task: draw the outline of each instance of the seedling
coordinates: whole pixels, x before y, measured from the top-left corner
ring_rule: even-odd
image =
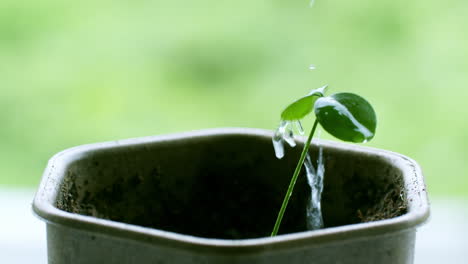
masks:
[[[283,142],[286,141],[290,146],[295,146],[293,131],[291,124],[295,124],[300,134],[304,133],[300,121],[313,111],[316,117],[315,121],[304,146],[277,217],[271,236],[276,236],[301,169],[306,159],[310,145],[318,124],[322,126],[324,130],[333,136],[341,140],[357,143],[362,143],[367,142],[374,137],[377,123],[376,115],[372,107],[364,98],[352,93],[337,93],[329,96],[325,96],[326,86],[314,90],[305,96],[298,99],[285,108],[281,114],[281,122],[273,137],[273,142],[275,149],[276,156],[281,159],[284,155],[284,151]],[[318,198],[320,201],[321,190],[319,190]],[[314,188],[313,184],[310,188]]]

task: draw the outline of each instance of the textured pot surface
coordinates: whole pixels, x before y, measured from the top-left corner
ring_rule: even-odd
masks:
[[[48,252],[49,263],[324,263],[413,263],[416,227],[428,218],[429,206],[420,167],[412,160],[396,153],[353,145],[320,141],[325,161],[325,183],[322,206],[326,228],[315,231],[306,231],[306,209],[310,194],[305,175],[300,176],[280,230],[281,235],[273,238],[268,237],[300,152],[301,146],[286,150],[286,156],[281,161],[275,158],[271,144],[271,132],[257,129],[225,128],[86,145],[66,150],[54,156],[49,162],[33,204],[34,212],[47,222]],[[312,159],[316,159],[318,147],[313,145],[310,152]]]

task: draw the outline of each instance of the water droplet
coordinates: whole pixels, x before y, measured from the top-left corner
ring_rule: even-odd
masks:
[[[304,133],[305,133],[302,125],[300,121],[298,120],[294,122],[296,129],[300,135],[304,135]]]
[[[272,140],[273,145],[276,157],[279,159],[283,158],[284,156],[284,147],[282,134],[280,133],[280,129],[278,128],[275,132],[273,137]]]
[[[292,127],[292,123],[289,121],[282,120],[280,123],[279,127],[277,128],[275,132],[272,140],[275,151],[275,154],[277,158],[281,159],[284,155],[284,141],[288,143],[291,147],[295,147],[296,143],[294,139],[294,133]]]
[[[315,70],[316,68],[316,66],[312,64],[309,66],[309,70]]]
[[[289,121],[281,120],[280,124],[278,128],[278,129],[282,136],[283,136],[290,122]]]
[[[290,125],[286,129],[285,133],[283,137],[286,142],[292,147],[295,147],[296,145],[296,143],[294,139],[294,134]]]
[[[289,121],[282,120],[279,126],[275,131],[272,141],[275,152],[276,158],[280,159],[285,156],[284,155],[284,141],[285,141],[292,147],[296,146],[296,142],[294,140],[294,134],[291,127],[291,122]]]
[[[328,88],[328,84],[326,85],[325,85],[319,88],[311,90],[308,95],[319,94],[321,94],[323,97]]]

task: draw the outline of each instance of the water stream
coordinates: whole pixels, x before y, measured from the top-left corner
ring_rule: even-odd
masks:
[[[323,188],[323,183],[325,168],[323,154],[323,148],[319,144],[319,150],[317,162],[317,167],[315,168],[309,154],[307,154],[304,164],[307,178],[311,191],[309,202],[306,209],[307,229],[312,230],[321,229],[324,225],[321,209],[321,199]],[[300,135],[304,134],[304,131],[300,122],[301,121],[286,121],[282,120],[272,139],[276,157],[280,160],[284,155],[284,142],[286,142],[292,147],[296,146],[294,135],[293,126]]]
[[[319,145],[319,151],[317,163],[317,169],[314,168],[312,161],[309,154],[307,156],[304,165],[306,172],[308,183],[311,189],[311,193],[310,197],[309,202],[306,209],[307,225],[308,230],[314,230],[319,229],[324,227],[323,218],[321,208],[321,198],[323,189],[324,175],[325,170],[323,154],[323,148]]]

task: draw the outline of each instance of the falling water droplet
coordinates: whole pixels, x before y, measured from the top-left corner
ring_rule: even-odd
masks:
[[[275,130],[274,135],[272,139],[272,141],[276,157],[280,159],[285,156],[284,155],[284,141],[288,139],[285,138],[285,135],[289,131],[287,130],[290,123],[290,122],[283,120],[281,120],[279,127]],[[289,141],[288,144],[290,144]]]
[[[311,0],[309,4],[310,7],[313,7],[315,3],[315,0]]]
[[[278,128],[275,132],[273,137],[272,140],[273,145],[276,157],[279,159],[283,158],[284,156],[284,149],[283,138]]]
[[[275,148],[275,154],[278,159],[280,159],[284,157],[284,151],[283,136],[281,133],[281,126],[276,129],[272,139],[273,145],[274,150]]]
[[[294,135],[291,124],[292,123],[288,122],[288,126],[287,124],[285,132],[283,136],[284,139],[291,147],[295,147],[296,145],[296,143],[294,139]]]
[[[298,120],[294,122],[296,129],[300,135],[304,135],[304,133],[305,133],[302,125],[300,121]]]
[[[278,128],[278,129],[282,136],[283,136],[286,131],[287,126],[288,128],[289,122],[290,121],[281,120],[280,124]]]

